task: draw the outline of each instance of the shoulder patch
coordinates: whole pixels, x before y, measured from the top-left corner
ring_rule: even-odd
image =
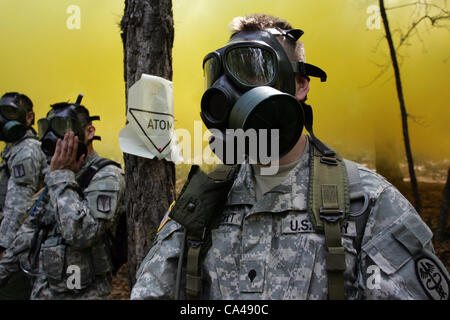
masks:
[[[13,168],[13,173],[15,178],[20,178],[25,176],[25,168],[23,164],[21,163],[22,164],[15,165]]]
[[[431,258],[426,256],[421,256],[415,260],[416,274],[419,281],[422,287],[429,298],[435,300],[449,300],[449,281],[439,265]]]
[[[175,203],[175,201],[173,201],[166,212],[157,230],[158,234],[160,231],[169,220],[171,220],[171,218],[169,216],[171,210]]]
[[[97,210],[104,213],[107,213],[111,211],[111,197],[107,195],[102,194],[97,196]]]

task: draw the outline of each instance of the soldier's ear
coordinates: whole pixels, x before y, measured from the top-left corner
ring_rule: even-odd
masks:
[[[93,139],[94,138],[96,129],[95,128],[92,124],[87,124],[85,128],[85,136],[87,141],[89,141]]]
[[[309,91],[310,87],[309,82],[307,78],[300,75],[296,75],[295,81],[296,83],[296,92],[295,96],[297,100],[302,101],[304,100]]]
[[[28,111],[26,114],[26,125],[29,126],[34,125],[35,119],[35,113],[32,111]]]

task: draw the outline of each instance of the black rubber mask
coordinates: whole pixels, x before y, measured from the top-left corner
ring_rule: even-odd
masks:
[[[46,155],[51,158],[55,152],[57,140],[64,138],[65,133],[73,132],[78,138],[77,161],[83,154],[87,154],[87,146],[84,142],[85,138],[84,130],[85,126],[93,120],[98,120],[99,116],[89,117],[88,111],[83,106],[79,106],[83,95],[80,95],[75,104],[65,103],[59,103],[52,106],[52,110],[49,111],[46,118],[43,118],[38,121],[38,135],[41,142],[41,148]],[[101,139],[98,137],[94,137],[94,139]]]
[[[15,142],[21,139],[25,134],[28,128],[26,125],[26,111],[22,108],[17,105],[16,101],[16,97],[13,97],[4,97],[0,99],[0,140],[7,142]]]
[[[315,70],[322,78],[326,78],[326,74],[318,68],[299,61],[290,61],[284,49],[273,33],[269,31],[254,31],[252,32],[240,32],[232,36],[227,45],[207,55],[203,62],[205,90],[201,103],[201,118],[208,129],[216,129],[213,134],[212,141],[223,140],[224,144],[228,140],[227,129],[240,129],[244,130],[253,129],[258,133],[260,129],[266,129],[269,136],[275,128],[278,132],[278,154],[280,158],[289,152],[296,144],[303,130],[305,117],[302,105],[295,97],[296,86],[295,79],[297,73],[308,77],[308,70]],[[290,36],[294,42],[304,33],[300,30],[293,30],[294,37],[289,31],[278,30],[277,36]],[[223,162],[229,164],[237,159],[225,161],[222,156]],[[267,141],[268,149],[271,150],[271,143]],[[312,72],[311,76],[318,76]]]

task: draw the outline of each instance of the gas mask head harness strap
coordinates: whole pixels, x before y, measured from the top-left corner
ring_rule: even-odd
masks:
[[[47,113],[46,118],[43,118],[38,121],[38,136],[41,141],[41,147],[44,153],[49,157],[53,156],[55,151],[56,145],[58,139],[63,139],[65,134],[71,131],[78,137],[79,145],[78,144],[77,160],[83,154],[87,154],[87,146],[94,140],[101,140],[100,136],[95,136],[84,144],[85,136],[84,127],[95,120],[100,120],[100,116],[90,116],[88,110],[80,103],[84,95],[80,94],[75,103],[62,102],[51,105],[51,110]]]
[[[294,45],[304,32],[298,29],[284,30],[276,28],[253,31],[242,31],[232,35],[227,45],[205,56],[203,63],[205,92],[202,98],[200,115],[207,128],[219,130],[220,134],[214,133],[210,142],[211,147],[213,141],[224,143],[230,139],[226,129],[255,129],[258,133],[259,129],[277,130],[279,135],[279,153],[280,158],[289,152],[296,144],[304,127],[310,132],[313,141],[322,152],[327,153],[332,152],[315,137],[312,131],[312,108],[303,101],[299,102],[295,97],[296,91],[296,75],[304,76],[309,80],[311,76],[326,81],[327,75],[322,69],[302,61],[291,61],[277,37],[284,37]]]
[[[311,64],[306,63],[300,60],[296,61],[291,61],[292,68],[294,73],[302,76],[306,77],[309,82],[311,76],[314,77],[320,78],[321,82],[325,82],[327,78],[327,74],[323,70],[318,67]],[[302,30],[298,29],[283,30],[278,28],[266,29],[273,35],[278,36],[282,36],[288,39],[294,43],[305,33]]]
[[[15,92],[10,92],[3,95],[0,99],[0,140],[7,142],[17,142],[22,138],[30,127],[26,123],[27,112],[32,111],[32,107],[33,105],[31,101],[26,95]]]

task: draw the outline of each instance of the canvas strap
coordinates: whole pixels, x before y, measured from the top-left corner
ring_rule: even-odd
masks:
[[[334,152],[327,152],[325,156],[321,151],[312,144],[311,152],[310,183],[309,199],[308,203],[309,207],[309,211],[315,228],[324,231],[327,251],[326,256],[326,267],[328,278],[328,291],[330,300],[340,300],[345,299],[344,288],[344,278],[343,274],[346,268],[344,247],[342,245],[341,225],[340,224],[349,208],[348,183],[348,179],[344,164],[341,157]]]
[[[205,245],[206,247],[209,243],[205,239],[208,219],[204,219],[203,233],[197,233],[187,232],[187,250],[186,273],[186,295],[188,299],[200,299],[202,288],[201,258],[201,256]],[[233,168],[232,166],[218,165],[214,170],[207,175],[209,179],[213,180],[216,183],[221,183],[226,181]],[[188,203],[187,210],[190,209],[189,205]]]

